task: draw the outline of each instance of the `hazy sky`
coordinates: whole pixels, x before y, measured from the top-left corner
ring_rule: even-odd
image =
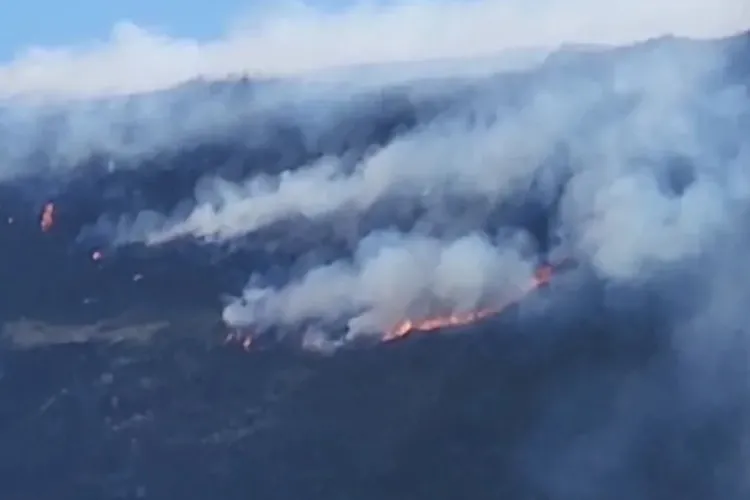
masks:
[[[217,0],[192,2],[181,0],[21,0],[5,11],[0,22],[0,98],[24,95],[86,96],[146,91],[166,87],[201,76],[215,78],[242,73],[254,76],[283,75],[351,65],[487,56],[522,47],[543,47],[552,49],[565,42],[622,44],[668,34],[703,37],[721,36],[750,27],[750,0]]]

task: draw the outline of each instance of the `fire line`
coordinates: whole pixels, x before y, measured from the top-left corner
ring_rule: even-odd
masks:
[[[457,313],[427,318],[419,320],[409,319],[401,321],[391,329],[385,333],[383,341],[387,342],[402,339],[411,334],[428,332],[448,327],[467,325],[499,313],[510,305],[517,302],[533,291],[549,284],[554,274],[554,269],[552,265],[545,265],[538,268],[528,285],[519,296],[500,307],[480,310],[464,313]]]

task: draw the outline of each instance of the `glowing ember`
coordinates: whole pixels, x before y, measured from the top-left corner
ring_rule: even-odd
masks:
[[[405,336],[415,331],[426,332],[452,326],[459,326],[472,323],[494,314],[499,311],[493,309],[488,309],[463,313],[456,313],[445,316],[441,316],[419,320],[405,320],[395,326],[396,327],[385,334],[384,341],[394,340]]]
[[[537,269],[531,282],[528,286],[517,299],[502,307],[491,309],[486,309],[465,313],[456,313],[444,316],[440,316],[418,320],[410,319],[405,320],[399,323],[393,328],[385,333],[383,340],[388,341],[400,339],[414,332],[427,332],[436,330],[447,327],[467,325],[475,322],[492,315],[499,313],[511,303],[519,300],[532,291],[548,284],[551,280],[554,273],[554,268],[550,265],[546,265]]]
[[[244,334],[239,331],[233,331],[228,333],[224,341],[225,344],[240,344],[245,351],[249,351],[253,343],[253,337],[248,334]]]
[[[532,289],[549,284],[552,278],[554,273],[554,268],[550,265],[545,265],[536,270],[532,287]]]
[[[55,214],[55,205],[49,201],[44,207],[40,222],[40,226],[43,232],[47,232],[51,229],[54,224]]]

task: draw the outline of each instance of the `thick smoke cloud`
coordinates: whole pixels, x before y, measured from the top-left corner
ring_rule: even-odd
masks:
[[[531,197],[545,207],[559,207],[552,231],[560,248],[546,249],[588,260],[603,277],[626,280],[639,277],[644,269],[696,257],[736,221],[737,207],[747,202],[743,130],[737,126],[748,113],[742,85],[721,83],[729,55],[722,44],[668,38],[623,49],[552,53],[542,64],[520,73],[458,79],[409,80],[398,86],[358,83],[357,77],[312,85],[296,80],[207,85],[195,83],[168,92],[36,108],[48,114],[43,123],[24,106],[10,107],[7,113],[27,126],[11,129],[11,147],[43,144],[49,167],[64,166],[75,176],[75,164],[96,152],[105,157],[109,170],[138,169],[138,159],[199,143],[236,137],[246,149],[279,148],[286,156],[291,147],[278,134],[292,126],[305,153],[281,168],[261,174],[251,172],[238,182],[207,174],[196,184],[194,196],[171,212],[149,210],[123,216],[106,213],[82,234],[102,235],[117,245],[137,243],[160,245],[185,237],[223,243],[254,235],[291,220],[334,225],[337,218],[364,219],[374,210],[420,209],[424,219],[456,239],[468,230],[482,234],[485,220],[452,232],[453,218],[444,215],[447,203],[477,203],[498,209]],[[270,288],[250,285],[244,295],[228,306],[224,318],[231,324],[299,324],[306,321],[351,320],[351,331],[382,329],[405,316],[428,312],[409,309],[416,299],[452,311],[468,307],[447,297],[424,298],[435,286],[432,275],[442,248],[454,248],[449,241],[416,244],[410,237],[395,241],[403,247],[391,263],[417,271],[396,302],[389,302],[396,284],[379,260],[363,260],[358,242],[351,242],[354,259],[311,269],[299,282]],[[378,145],[329,145],[325,142],[384,112],[389,94],[409,110],[416,122]],[[466,270],[461,296],[498,299],[502,290],[488,291],[484,276]],[[445,252],[453,260],[486,263],[485,245],[473,244]],[[526,271],[534,260],[514,257],[509,260]],[[106,121],[119,116],[118,131]],[[502,243],[496,255],[508,257]],[[371,265],[381,278],[371,280]],[[10,154],[25,155],[12,147]]]
[[[740,0],[671,2],[620,1],[606,5],[589,0],[548,2],[532,6],[520,1],[478,0],[470,2],[398,2],[385,5],[356,5],[340,11],[325,12],[294,4],[250,13],[251,22],[233,21],[225,37],[207,42],[175,38],[125,22],[115,27],[109,40],[75,47],[31,47],[0,67],[0,127],[3,131],[0,178],[28,168],[27,159],[43,157],[54,168],[86,160],[93,153],[111,156],[119,166],[125,158],[135,162],[151,154],[217,136],[251,116],[261,123],[282,115],[311,121],[307,139],[314,142],[317,130],[331,114],[331,97],[350,95],[360,89],[425,77],[476,77],[509,68],[524,68],[539,62],[545,54],[563,44],[621,44],[669,34],[698,37],[714,37],[742,30],[748,22],[747,6]],[[237,99],[232,89],[195,83],[196,79],[220,79],[228,75],[247,75],[253,78],[253,100]],[[267,87],[255,81],[294,75],[298,84]],[[246,141],[260,143],[267,139],[263,125],[243,134]],[[182,85],[180,91],[134,97],[130,95]],[[311,110],[311,102],[328,102]]]
[[[562,144],[570,154],[560,230],[608,275],[622,277],[635,274],[645,260],[671,261],[700,252],[702,243],[731,221],[732,203],[747,201],[741,187],[747,183],[741,151],[731,158],[719,157],[718,142],[742,143],[741,131],[732,126],[746,113],[744,97],[739,86],[708,94],[701,89],[723,71],[724,55],[719,51],[688,51],[684,55],[678,47],[673,50],[644,50],[615,65],[606,81],[592,80],[586,68],[573,78],[554,76],[529,90],[516,110],[501,106],[490,83],[470,105],[470,113],[437,119],[401,136],[368,155],[347,171],[345,157],[327,157],[276,177],[260,176],[235,184],[218,179],[202,184],[196,194],[197,205],[187,217],[158,217],[158,225],[136,224],[119,236],[124,241],[141,240],[155,245],[188,235],[217,241],[231,240],[294,217],[314,220],[342,212],[364,214],[378,203],[397,203],[405,197],[420,200],[430,209],[439,210],[446,197],[481,199],[496,205],[545,182],[552,186],[540,195],[551,199],[563,169],[547,165]],[[592,119],[592,115],[613,113],[612,119]],[[718,128],[708,129],[701,122],[712,119]]]
[[[730,33],[748,24],[745,2],[649,4],[572,2],[547,4],[542,13],[487,0],[466,6],[427,3],[355,10],[341,15],[285,18],[205,47],[155,38],[131,27],[121,31],[114,48],[37,54],[0,69],[5,95],[29,92],[3,109],[3,180],[45,168],[51,178],[68,180],[89,174],[89,160],[112,174],[148,175],[151,169],[192,170],[171,156],[196,145],[238,142],[251,157],[233,177],[218,173],[225,165],[207,164],[174,207],[107,211],[80,232],[81,240],[94,236],[112,244],[106,257],[125,247],[161,247],[191,239],[231,245],[260,241],[271,255],[311,226],[348,233],[347,245],[333,258],[314,252],[327,243],[306,241],[291,260],[296,269],[279,277],[254,261],[238,267],[247,286],[228,299],[222,315],[227,325],[260,334],[275,330],[305,334],[305,345],[317,348],[335,347],[365,334],[379,338],[402,319],[503,306],[526,289],[540,260],[571,256],[593,272],[603,306],[637,316],[655,308],[655,341],[667,344],[665,357],[646,361],[623,387],[580,374],[544,398],[550,411],[531,424],[537,433],[524,446],[518,469],[551,498],[644,498],[637,459],[649,453],[650,442],[669,443],[664,427],[699,427],[747,404],[747,374],[735,367],[747,365],[749,279],[744,264],[748,250],[747,216],[750,203],[747,82],[730,78],[727,64],[733,56],[725,44],[666,38],[624,48],[556,52],[533,68],[503,74],[455,60],[436,73],[433,67],[380,66],[375,79],[358,70],[278,80],[217,83],[194,82],[172,90],[134,97],[109,96],[165,87],[198,76],[243,72],[286,74],[339,65],[436,56],[472,56],[509,46],[550,47],[562,42],[619,42],[664,33],[705,36]],[[541,236],[529,227],[510,229],[492,217],[541,205],[548,223]],[[359,137],[355,132],[387,114],[403,126]],[[717,498],[746,498],[747,485],[721,485]],[[580,437],[581,421],[589,409],[606,422]],[[567,289],[570,308],[589,312],[584,291]],[[120,66],[129,70],[125,77],[113,70],[98,80],[79,78],[89,70]],[[415,219],[401,226],[369,219],[405,214]],[[548,437],[567,425],[571,436],[551,444]],[[96,99],[49,103],[50,95]],[[352,51],[335,50],[347,33]],[[747,441],[747,424],[741,424],[735,440]],[[443,30],[444,46],[426,35]],[[530,345],[547,332],[530,330]],[[589,401],[584,411],[574,405],[577,400]],[[153,59],[137,57],[146,48]],[[41,60],[46,70],[33,72]]]
[[[435,124],[399,138],[362,160],[351,174],[345,174],[342,159],[327,158],[293,172],[286,172],[275,179],[257,178],[233,187],[219,181],[210,194],[202,190],[200,197],[209,201],[200,204],[186,219],[148,235],[148,241],[157,243],[186,235],[216,239],[235,238],[297,214],[311,219],[332,214],[345,209],[362,213],[394,193],[412,196],[425,196],[435,192],[485,198],[496,201],[522,187],[543,159],[553,141],[564,134],[561,121],[574,110],[560,110],[555,122],[541,123],[543,110],[535,109],[533,102],[515,122],[509,124],[504,120],[488,128],[470,125],[461,120]],[[533,138],[521,137],[523,122],[539,126]]]
[[[723,0],[716,2],[701,0],[649,2],[645,0],[619,0],[605,4],[591,0],[559,0],[531,3],[514,0],[437,1],[408,0],[392,3],[354,3],[340,11],[324,11],[299,3],[283,3],[249,12],[247,16],[230,23],[225,37],[204,42],[174,37],[125,22],[114,27],[110,39],[73,47],[33,47],[21,52],[0,70],[0,96],[34,95],[89,97],[164,89],[197,77],[220,78],[241,73],[256,76],[286,75],[323,69],[356,65],[493,55],[502,50],[524,47],[551,48],[563,43],[623,43],[670,34],[695,37],[715,37],[745,29],[748,18],[747,4],[741,0]]]
[[[674,265],[703,254],[740,220],[738,214],[748,201],[747,151],[741,123],[748,115],[746,99],[741,83],[722,83],[730,55],[719,43],[668,39],[614,51],[552,54],[545,63],[524,73],[453,81],[412,82],[395,90],[385,86],[382,93],[395,92],[415,110],[435,102],[446,109],[399,133],[383,144],[353,155],[351,147],[335,148],[280,173],[250,174],[239,182],[208,176],[197,183],[193,198],[171,213],[147,211],[122,217],[105,214],[87,231],[105,236],[116,244],[145,243],[158,246],[184,237],[227,243],[247,236],[264,238],[263,231],[292,220],[334,226],[343,213],[348,220],[366,218],[371,211],[419,207],[424,218],[448,233],[455,220],[445,215],[445,206],[456,201],[501,208],[531,197],[544,206],[559,208],[552,229],[559,247],[546,250],[588,260],[600,275],[617,280],[639,279],[659,265]],[[224,317],[230,325],[297,325],[311,321],[350,320],[351,331],[383,329],[406,316],[425,314],[439,303],[448,313],[468,306],[448,297],[426,297],[437,285],[433,280],[443,251],[455,261],[488,263],[486,245],[404,238],[393,240],[382,258],[364,259],[355,241],[353,261],[313,267],[300,280],[279,288],[250,285],[243,295],[227,307]],[[294,81],[270,82],[238,109],[238,122],[258,111],[266,114],[252,124],[246,146],[251,149],[275,140],[269,116],[296,125],[304,144],[313,149],[333,130],[339,131],[379,108],[377,92],[321,84],[311,90]],[[482,273],[468,270],[439,278],[463,279],[460,296],[497,299],[504,291],[489,291]],[[528,274],[530,263],[501,245],[495,252]],[[210,103],[217,124],[226,119],[225,94]],[[411,276],[398,295],[398,274]],[[466,228],[479,233],[486,230],[481,220]],[[418,300],[426,301],[423,310],[409,309]],[[369,248],[377,233],[361,243]],[[159,140],[171,141],[172,130]]]
[[[231,324],[262,326],[282,325],[296,327],[310,320],[322,320],[330,324],[343,318],[348,319],[347,335],[372,334],[378,335],[394,326],[405,318],[414,317],[424,318],[447,310],[459,313],[467,313],[486,308],[498,309],[523,293],[533,278],[534,266],[523,254],[524,237],[513,238],[514,244],[507,243],[499,248],[481,234],[471,234],[453,241],[442,241],[428,237],[387,232],[372,234],[361,241],[352,261],[339,261],[311,270],[300,279],[279,289],[250,286],[244,292],[241,301],[229,305],[224,312],[224,320]]]

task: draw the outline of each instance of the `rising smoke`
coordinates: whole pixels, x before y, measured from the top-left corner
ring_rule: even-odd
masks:
[[[719,48],[710,51],[689,42],[666,41],[663,45],[638,47],[611,65],[596,58],[571,63],[573,74],[556,73],[554,58],[537,70],[539,81],[531,81],[512,106],[500,106],[503,80],[483,82],[464,110],[447,113],[402,134],[353,163],[345,156],[328,156],[276,176],[251,177],[236,184],[217,179],[201,184],[194,207],[187,216],[168,215],[142,219],[116,233],[122,242],[142,241],[155,246],[178,238],[195,237],[222,242],[246,236],[291,219],[334,220],[339,213],[367,215],[375,206],[420,205],[424,218],[449,227],[454,220],[443,215],[445,204],[456,199],[498,206],[532,195],[546,206],[559,205],[558,243],[590,260],[599,273],[614,280],[638,278],[645,266],[674,263],[701,255],[714,240],[738,223],[737,208],[747,203],[742,131],[734,125],[747,116],[746,100],[739,87],[729,85],[711,89],[724,70],[727,55]],[[294,323],[314,313],[319,319],[345,314],[367,319],[368,328],[381,327],[410,312],[405,309],[435,286],[438,260],[455,259],[448,269],[461,269],[462,262],[486,262],[483,246],[443,242],[448,248],[439,251],[411,243],[404,239],[402,253],[416,262],[394,258],[393,270],[405,266],[416,273],[403,283],[400,271],[389,274],[377,258],[372,263],[338,264],[311,270],[307,278],[276,290],[249,288],[224,316],[240,324],[258,322]],[[465,280],[460,291],[465,297],[483,295],[487,276],[463,270],[453,279],[474,280],[475,288],[469,295]],[[492,267],[519,267],[519,254],[500,249],[496,258],[510,260]],[[567,152],[566,166],[553,156],[562,148]],[[375,266],[377,279],[368,278],[370,265]],[[330,290],[330,301],[321,296],[320,289]],[[445,251],[442,258],[430,256]]]
[[[108,211],[80,231],[81,238],[98,237],[115,247],[168,245],[185,240],[234,245],[249,240],[261,241],[271,253],[309,227],[334,227],[334,233],[347,235],[344,255],[316,259],[316,241],[306,241],[297,271],[274,281],[261,266],[241,268],[247,286],[228,300],[222,316],[226,324],[256,331],[310,329],[305,341],[317,347],[339,341],[326,327],[344,324],[344,339],[381,334],[405,318],[500,308],[526,287],[541,260],[573,256],[613,287],[646,283],[671,302],[666,336],[683,375],[684,404],[665,413],[678,422],[711,415],[712,410],[747,400],[747,380],[722,371],[728,352],[744,352],[750,287],[743,264],[748,248],[746,221],[750,200],[748,83],[732,75],[738,60],[733,43],[663,38],[616,49],[588,46],[555,51],[561,43],[629,43],[667,34],[707,37],[733,34],[750,24],[746,2],[549,2],[543,5],[487,0],[467,4],[422,2],[321,14],[305,8],[234,31],[224,39],[205,44],[159,36],[128,24],[116,28],[112,42],[93,47],[33,51],[0,68],[0,91],[7,100],[0,116],[2,179],[15,179],[39,169],[58,180],[85,176],[92,156],[109,174],[176,168],[171,156],[200,144],[238,142],[252,160],[234,158],[205,167],[172,207]],[[544,432],[575,414],[565,396],[549,396],[561,408],[539,420],[540,437],[528,446],[525,470],[559,498],[637,498],[638,487],[617,497],[608,490],[623,470],[631,474],[636,435],[655,418],[637,405],[662,395],[648,377],[665,367],[649,366],[616,397],[617,417],[591,435],[551,451]],[[538,204],[548,217],[544,229],[495,224],[495,216]],[[459,58],[435,65],[391,65],[320,72],[338,66],[440,58]],[[229,82],[190,81],[247,72],[251,79]],[[510,49],[510,59],[487,57],[499,49]],[[409,224],[391,223],[404,214]],[[674,282],[672,273],[690,276]]]
[[[165,89],[197,77],[218,78],[245,73],[257,77],[299,74],[350,66],[484,56],[493,57],[478,64],[447,67],[438,63],[439,72],[492,71],[499,51],[523,48],[550,50],[564,43],[591,43],[622,44],[668,34],[703,38],[722,36],[747,28],[747,5],[741,0],[722,0],[718,3],[701,0],[648,2],[644,0],[618,0],[604,4],[591,0],[556,0],[534,3],[501,0],[441,1],[408,0],[391,3],[357,2],[339,10],[326,11],[300,2],[273,2],[271,7],[257,8],[229,24],[225,36],[204,42],[171,36],[156,29],[146,29],[127,21],[114,26],[109,40],[100,40],[72,47],[30,47],[0,69],[0,96],[91,97]],[[367,75],[394,75],[392,66]],[[510,59],[515,65],[519,58],[511,52]],[[400,67],[400,73],[415,71]]]
[[[262,124],[244,133],[245,140],[263,143],[267,130],[262,123],[281,114],[306,122],[306,138],[313,142],[326,119],[335,119],[343,98],[364,88],[378,89],[384,85],[428,77],[458,77],[473,78],[510,68],[526,68],[540,62],[546,54],[565,44],[622,44],[667,35],[707,38],[725,35],[745,29],[749,15],[743,0],[668,2],[626,1],[604,4],[589,0],[566,1],[558,0],[532,6],[520,1],[476,0],[468,2],[409,1],[384,4],[356,4],[343,10],[326,12],[298,3],[275,3],[273,8],[258,10],[229,25],[225,37],[205,42],[173,37],[126,22],[114,26],[110,39],[71,47],[31,47],[0,67],[0,100],[5,103],[0,118],[3,135],[0,176],[5,177],[41,148],[49,162],[58,167],[87,159],[92,153],[131,158],[221,135],[228,128],[253,116]],[[220,79],[230,75],[251,76],[254,99],[236,99],[232,88],[194,84],[197,79]],[[293,76],[296,83],[267,86],[260,83],[281,76]],[[182,89],[130,99],[131,95],[178,86]]]
[[[83,232],[104,235],[116,245],[139,243],[159,245],[187,237],[223,243],[250,236],[293,219],[333,225],[343,213],[356,220],[379,208],[419,210],[421,218],[445,235],[457,220],[445,215],[446,204],[455,202],[502,207],[530,197],[559,213],[550,230],[559,246],[591,262],[601,275],[619,280],[637,277],[645,267],[696,257],[706,250],[706,245],[737,223],[737,208],[747,202],[743,130],[735,126],[748,116],[742,85],[721,82],[731,55],[723,44],[669,38],[618,51],[599,49],[555,52],[533,68],[513,74],[461,74],[461,62],[450,64],[459,79],[440,78],[425,68],[429,81],[415,80],[413,74],[394,85],[402,70],[396,65],[389,78],[375,79],[352,73],[329,80],[291,79],[209,84],[191,83],[169,92],[103,98],[90,87],[67,89],[67,95],[98,95],[98,100],[51,103],[43,89],[26,86],[28,96],[45,98],[43,103],[9,105],[4,121],[9,126],[6,175],[16,175],[31,153],[43,153],[43,164],[53,172],[97,154],[106,159],[108,170],[136,168],[140,159],[222,137],[237,137],[248,150],[277,147],[290,158],[281,172],[251,173],[238,181],[205,174],[196,185],[193,197],[173,212],[147,211],[121,216],[106,214]],[[383,229],[371,228],[362,242],[352,242],[353,261],[322,265],[293,283],[257,288],[251,285],[223,314],[227,322],[239,325],[295,324],[312,319],[349,318],[352,332],[381,329],[408,314],[427,314],[436,303],[450,310],[475,307],[483,300],[502,301],[503,275],[514,269],[527,278],[539,257],[507,247],[492,247],[483,235],[486,221],[476,220],[447,238],[429,234],[387,238],[390,243],[371,256]],[[378,28],[416,18],[435,26],[450,18],[456,4],[412,4],[303,18],[306,11],[250,30],[252,40],[274,40],[280,25],[292,30],[299,22],[306,41],[319,40],[318,25],[359,26],[367,13]],[[614,21],[602,12],[567,9],[553,3],[546,12],[563,20],[558,29],[504,35],[521,46],[548,46],[561,41],[600,42],[640,36],[640,31],[620,18],[610,40],[598,28]],[[368,138],[348,144],[331,141],[361,120],[384,112],[387,96],[395,96],[395,119],[404,112],[414,122],[374,148]],[[122,31],[114,46],[77,55],[48,55],[83,66],[99,58],[154,46],[142,32]],[[672,31],[705,35],[728,30],[745,18],[728,16],[741,7],[728,4],[720,17],[708,16],[705,24],[677,23]],[[486,0],[465,7],[470,16],[530,21],[523,9]],[[22,80],[29,60],[19,59],[6,67],[7,81]],[[214,52],[234,49],[235,38],[206,48],[205,61],[226,60]],[[141,91],[184,80],[180,69],[173,80],[133,83],[127,91]],[[460,55],[438,47],[435,55],[474,56],[490,48],[458,44]],[[651,31],[666,32],[672,12],[655,10]],[[296,159],[280,134],[291,126],[303,152]],[[594,24],[599,27],[573,39],[565,30]],[[428,53],[416,49],[404,57],[428,57]],[[472,266],[479,264],[489,266],[486,275]],[[377,55],[371,61],[364,50],[362,62],[380,62]],[[193,69],[193,75],[222,73]],[[627,12],[643,14],[632,4]]]
[[[472,234],[453,241],[445,242],[432,238],[415,235],[404,236],[397,233],[373,233],[360,242],[352,262],[340,261],[311,270],[299,280],[279,290],[251,287],[245,290],[241,301],[232,303],[224,312],[224,319],[231,324],[241,324],[249,319],[252,326],[272,326],[280,324],[294,327],[310,320],[324,319],[330,323],[348,317],[348,334],[354,336],[361,334],[379,334],[408,317],[428,317],[432,314],[448,311],[466,313],[479,309],[500,307],[508,298],[517,296],[533,276],[532,263],[524,259],[518,239],[515,248],[509,244],[499,248],[481,234]]]

